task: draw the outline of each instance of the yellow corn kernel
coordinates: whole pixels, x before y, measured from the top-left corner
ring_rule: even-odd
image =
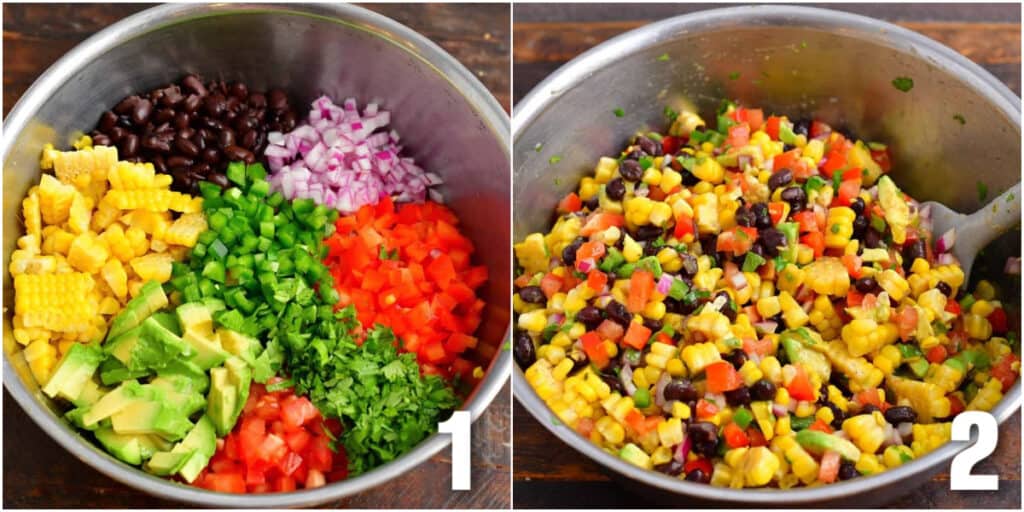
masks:
[[[887,269],[882,272],[875,278],[880,287],[887,292],[892,299],[898,302],[904,298],[909,293],[910,289],[909,285],[905,279],[904,279],[892,269]]]
[[[801,327],[807,324],[809,320],[808,315],[788,292],[782,291],[778,296],[783,318],[789,328],[796,328]]]
[[[803,284],[805,277],[804,271],[798,267],[792,264],[788,264],[779,274],[776,285],[780,291],[783,291],[791,295],[795,293],[799,287]]]
[[[672,377],[682,377],[686,376],[686,370],[682,360],[678,358],[674,357],[669,359],[666,363],[665,367],[665,371]]]
[[[710,364],[721,360],[721,355],[714,343],[709,342],[687,345],[682,351],[681,356],[691,374],[695,374],[701,372]]]
[[[862,414],[851,417],[845,420],[842,425],[843,430],[862,451],[869,454],[874,454],[885,439],[885,433],[883,428],[877,423],[876,418],[872,415],[866,414]]]
[[[860,457],[856,463],[855,467],[859,473],[868,475],[881,472],[885,470],[885,468],[878,460],[877,456],[870,453],[861,453]]]
[[[818,259],[808,265],[804,269],[804,280],[816,293],[824,295],[841,296],[846,295],[850,285],[849,275],[843,263],[838,258],[826,256]]]
[[[41,385],[45,385],[48,381],[57,361],[57,350],[55,346],[44,340],[38,340],[29,344],[23,351],[23,355],[31,371],[37,382]]]
[[[986,340],[992,336],[992,327],[990,322],[985,317],[972,313],[968,313],[963,316],[964,327],[970,338],[981,340]]]
[[[697,164],[694,167],[692,173],[698,178],[709,183],[714,184],[722,182],[724,175],[724,168],[718,163],[716,159],[707,157],[698,158]]]
[[[775,356],[768,356],[763,358],[759,366],[765,377],[770,381],[777,385],[782,382],[782,373],[781,364]]]
[[[556,380],[564,381],[572,369],[574,365],[574,361],[568,358],[563,360],[557,365],[556,365],[552,371],[552,374]]]
[[[949,441],[951,437],[951,422],[942,422],[944,423],[924,424],[915,423],[912,428],[913,441],[911,445],[912,450],[915,457],[919,458]]]
[[[679,401],[675,401],[672,405],[672,413],[673,417],[678,418],[682,420],[688,420],[691,416],[691,411],[690,407],[686,404]]]
[[[910,447],[903,445],[893,445],[886,448],[883,453],[883,461],[888,468],[894,468],[899,466],[914,459],[913,452]]]
[[[683,442],[683,428],[680,418],[673,417],[661,422],[657,426],[658,437],[663,447],[670,448],[678,444]]]
[[[922,258],[915,258],[915,260],[913,261],[910,269],[912,273],[922,275],[926,275],[931,269],[930,265],[926,259]]]
[[[748,359],[744,363],[739,370],[739,373],[743,379],[745,385],[749,386],[760,380],[764,377],[764,374],[755,362]]]

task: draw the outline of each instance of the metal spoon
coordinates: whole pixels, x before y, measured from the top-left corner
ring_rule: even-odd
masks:
[[[1020,181],[979,210],[969,215],[954,211],[940,203],[932,201],[923,203],[922,207],[930,206],[933,232],[937,236],[941,236],[951,229],[955,229],[956,238],[951,252],[961,265],[965,276],[965,283],[969,282],[970,272],[976,255],[989,243],[1000,235],[1021,222],[1021,185]]]

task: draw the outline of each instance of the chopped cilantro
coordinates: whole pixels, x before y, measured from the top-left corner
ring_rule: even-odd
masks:
[[[543,143],[537,142],[534,147],[534,151],[539,153],[543,147]]]
[[[979,180],[976,184],[979,201],[985,201],[988,196],[988,188],[986,184],[980,181]]]
[[[731,80],[736,80],[740,78],[741,77],[741,73],[737,71],[736,71],[729,73],[728,78]]]
[[[953,116],[953,119],[957,121],[959,124],[964,125],[966,124],[966,120],[964,116],[958,113]]]
[[[673,109],[669,106],[666,106],[664,110],[664,116],[670,121],[674,121],[678,117],[678,113]]]
[[[657,58],[658,61],[664,62],[669,60],[670,58],[669,54],[667,53],[668,52],[664,53]]]
[[[646,170],[652,166],[654,161],[652,157],[648,156],[645,156],[640,158],[638,162],[642,169]]]
[[[613,112],[615,116],[620,118],[624,117],[625,113],[623,109],[621,108],[617,108],[613,110]]]
[[[561,156],[557,155],[553,156],[549,158],[549,163],[552,164],[556,164],[561,161]]]
[[[913,88],[914,84],[913,79],[909,77],[896,77],[891,82],[894,87],[899,90],[903,92],[909,92]]]

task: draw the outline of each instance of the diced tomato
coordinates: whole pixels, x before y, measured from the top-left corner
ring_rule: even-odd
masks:
[[[696,405],[697,419],[704,419],[713,417],[720,409],[714,404],[703,399],[699,399]]]
[[[835,172],[845,168],[847,165],[847,158],[849,150],[852,146],[848,141],[844,141],[832,145],[826,154],[823,162],[819,164],[819,169],[824,176],[831,178]]]
[[[927,351],[926,355],[926,359],[931,363],[939,364],[946,360],[948,356],[948,352],[945,346],[941,345],[936,345]]]
[[[834,203],[841,206],[850,206],[860,193],[861,187],[861,178],[842,181],[840,184]],[[861,169],[853,169],[859,173]]]
[[[803,210],[792,215],[791,218],[799,224],[799,232],[804,233],[820,231],[821,228],[818,223],[816,214],[810,210]]]
[[[541,280],[540,286],[546,297],[550,299],[550,298],[561,290],[563,286],[563,278],[552,273],[548,273]]]
[[[800,366],[795,365],[796,373],[792,380],[786,388],[792,398],[799,400],[814,400],[814,390],[806,373]]]
[[[726,444],[731,448],[739,448],[749,446],[750,442],[749,438],[745,432],[734,422],[730,422],[723,430],[723,434]]]
[[[709,476],[713,473],[713,467],[711,462],[705,458],[695,458],[697,459],[688,460],[684,465],[684,471],[687,473],[693,472],[694,470],[699,469]]]
[[[994,309],[987,318],[991,325],[993,333],[998,334],[1005,334],[1008,330],[1008,319],[1005,310],[1001,307]]]
[[[246,491],[246,483],[240,474],[236,473],[228,473],[222,474],[206,473],[201,481],[197,479],[197,485],[212,491],[219,492],[244,494]]]
[[[816,173],[816,169],[814,169],[805,161],[800,158],[800,149],[794,149],[775,156],[773,159],[773,172],[778,172],[786,168],[790,169],[795,179],[805,180]]]
[[[638,409],[634,408],[627,414],[625,419],[627,424],[634,430],[642,436],[647,433],[650,429],[647,419]]]
[[[946,396],[950,402],[950,415],[954,416],[965,410],[965,404],[956,394],[950,394]]]
[[[802,235],[799,242],[809,247],[813,250],[814,256],[816,259],[824,255],[825,243],[824,235],[820,232],[813,232]]]
[[[818,419],[808,427],[809,429],[831,434],[833,430],[830,425],[821,420],[822,419]]]
[[[1015,354],[1011,353],[1005,355],[996,363],[991,367],[989,372],[990,376],[1000,381],[1002,385],[1002,391],[1005,393],[1011,388],[1018,378],[1018,372],[1013,371],[1013,363],[1019,360]]]
[[[613,226],[618,227],[622,227],[625,223],[625,217],[620,214],[602,212],[594,213],[587,217],[586,222],[580,230],[580,236],[587,237],[595,233],[602,232]]]
[[[562,213],[569,213],[579,211],[582,207],[582,201],[578,195],[575,192],[571,192],[561,200],[557,206],[557,210]]]
[[[603,345],[601,337],[595,332],[586,332],[580,339],[584,351],[591,362],[599,368],[607,366],[609,359],[608,352]]]
[[[593,240],[584,243],[577,249],[575,265],[578,270],[584,270],[581,266],[583,262],[589,262],[593,265],[604,256],[606,249],[605,244],[599,240]]]
[[[764,356],[771,354],[773,345],[770,339],[764,338],[761,339],[747,338],[743,340],[743,349],[747,354],[754,355],[754,354]]]
[[[583,417],[578,420],[576,426],[576,431],[582,436],[588,439],[593,431],[594,426],[594,422],[591,418],[587,417]]]
[[[818,480],[824,483],[832,483],[836,481],[840,465],[840,455],[834,450],[828,450],[823,454],[819,471]]]
[[[750,446],[754,447],[763,446],[767,446],[768,442],[764,435],[758,427],[751,425],[746,429],[746,434],[750,442]]]
[[[691,243],[696,233],[696,228],[692,217],[684,214],[682,214],[676,218],[676,223],[673,232],[673,236],[685,243]],[[687,240],[686,236],[690,236],[690,240]]]
[[[881,399],[877,388],[869,388],[859,392],[854,395],[854,400],[862,406],[869,405],[873,405],[880,408],[882,407],[883,403]]]
[[[758,234],[756,228],[738,226],[730,230],[725,231],[718,236],[716,243],[716,250],[720,252],[731,252],[738,256],[744,254],[750,250],[756,241]]]
[[[945,309],[945,311],[949,312],[957,316],[961,315],[961,307],[959,303],[955,300],[948,300]]]
[[[809,132],[808,134],[810,138],[819,138],[817,137],[830,134],[832,130],[830,126],[822,122],[815,120],[813,120],[809,128]]]
[[[860,277],[862,265],[861,258],[853,254],[846,254],[842,256],[841,260],[846,268],[848,273],[852,278],[856,279]]]
[[[627,308],[630,313],[639,313],[643,311],[647,304],[654,290],[655,284],[652,273],[646,270],[637,269],[631,274]]]
[[[880,150],[871,150],[870,153],[871,157],[880,167],[883,173],[888,173],[891,169],[891,157],[888,148]]]
[[[769,214],[773,225],[777,225],[784,220],[783,216],[785,215],[786,209],[786,203],[779,201],[777,202],[770,202],[768,205]]]
[[[707,366],[705,369],[707,380],[707,390],[713,393],[721,393],[734,390],[740,387],[743,383],[742,379],[731,363],[724,361],[718,361]]]
[[[596,292],[602,291],[608,280],[607,274],[600,270],[595,268],[588,273],[587,283],[589,288],[590,288]]]
[[[602,321],[595,330],[602,338],[608,340],[616,342],[623,337],[625,330],[620,324],[611,320],[607,319]]]
[[[679,149],[683,142],[680,138],[675,136],[669,135],[665,135],[662,139],[662,147],[664,155],[674,155]]]
[[[909,340],[913,337],[917,330],[918,320],[918,312],[916,308],[911,306],[903,306],[898,310],[896,321],[900,337],[905,341]]]
[[[779,135],[782,118],[777,116],[769,116],[765,124],[765,131],[773,141],[779,140]]]
[[[729,127],[728,130],[728,135],[725,141],[726,146],[734,148],[739,148],[747,145],[751,129],[749,125],[745,123],[740,123]]]
[[[630,323],[622,342],[626,345],[638,350],[643,349],[646,345],[651,336],[652,331],[640,323],[635,321]]]

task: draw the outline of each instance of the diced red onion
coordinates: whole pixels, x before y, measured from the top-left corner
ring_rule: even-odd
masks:
[[[548,317],[548,324],[561,325],[565,319],[565,315],[561,313],[554,313]]]
[[[751,159],[750,155],[744,155],[746,154],[737,156],[737,162],[739,170],[744,170],[751,163]]]
[[[633,370],[628,362],[624,362],[619,374],[620,380],[628,396],[633,396],[637,389],[632,379],[633,375]]]
[[[287,134],[276,132],[268,134],[268,145],[264,153],[272,174],[269,181],[273,189],[279,191],[289,199],[304,197],[348,214],[388,196],[400,202],[422,202],[428,198],[439,203],[444,199],[439,192],[431,188],[441,184],[441,178],[418,167],[412,158],[398,156],[403,147],[398,145],[399,137],[393,130],[385,131],[390,123],[390,112],[380,110],[376,104],[367,105],[360,116],[354,99],[346,99],[340,107],[324,95],[314,101],[306,121]]]
[[[789,411],[786,407],[781,405],[777,403],[772,403],[772,411],[775,416],[780,418],[787,416]]]
[[[648,197],[650,191],[648,187],[637,187],[635,191],[634,192],[637,197]]]
[[[579,271],[585,273],[589,272],[593,267],[593,260],[589,259],[584,259],[576,262],[576,266]]]
[[[667,372],[663,372],[655,384],[655,404],[659,407],[666,406],[664,394],[664,390],[671,381],[671,377]]]
[[[936,258],[937,265],[948,265],[956,263],[956,260],[952,253],[947,252],[939,254]]]
[[[897,425],[897,430],[900,435],[905,439],[911,436],[913,431],[913,423],[909,422],[903,422]]]
[[[774,321],[763,321],[753,324],[755,330],[762,333],[774,333],[778,326],[778,323]]]
[[[678,445],[675,451],[674,456],[674,460],[681,463],[685,463],[692,446],[692,442],[690,437],[684,433],[683,442]]]
[[[667,273],[663,273],[659,279],[656,288],[659,293],[663,295],[668,295],[672,284],[674,280],[673,276]]]
[[[748,283],[745,276],[742,272],[738,272],[730,277],[730,282],[735,290],[738,291],[742,290],[747,287]]]
[[[1020,275],[1021,271],[1021,257],[1009,257],[1006,261],[1004,268],[1004,273],[1011,275]]]
[[[955,243],[956,239],[956,235],[955,228],[951,228],[943,234],[936,242],[935,246],[936,252],[941,253],[949,252]]]
[[[832,434],[838,438],[845,440],[849,440],[850,439],[848,434],[844,431],[840,429]]]

